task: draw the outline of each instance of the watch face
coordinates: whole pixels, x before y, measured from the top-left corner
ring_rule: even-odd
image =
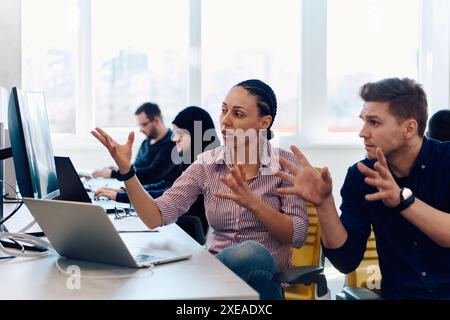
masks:
[[[409,198],[413,195],[412,191],[408,188],[404,188],[402,192],[402,196],[404,200],[408,199]]]

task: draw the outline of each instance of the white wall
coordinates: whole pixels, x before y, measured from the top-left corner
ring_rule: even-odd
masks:
[[[13,86],[21,87],[21,0],[2,0],[0,7],[0,86],[5,89],[8,96],[10,91]],[[4,180],[10,184],[14,184],[15,180],[15,175],[12,158],[4,161]],[[7,98],[0,112],[0,121],[7,125],[7,104]],[[9,147],[9,140],[7,136],[4,132],[0,132],[0,139],[6,142],[6,147]],[[10,196],[14,196],[9,189]]]
[[[0,85],[9,91],[14,86],[20,87],[21,83],[21,0],[2,0],[0,7]]]

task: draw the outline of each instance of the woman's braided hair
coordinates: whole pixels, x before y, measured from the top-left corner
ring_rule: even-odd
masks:
[[[262,116],[268,115],[272,116],[272,121],[267,130],[267,139],[269,140],[273,137],[273,133],[270,128],[271,128],[275,118],[277,111],[277,99],[275,94],[271,87],[262,81],[257,79],[250,79],[239,83],[234,87],[241,87],[247,90],[249,93],[257,98],[257,104],[259,111],[259,115]]]

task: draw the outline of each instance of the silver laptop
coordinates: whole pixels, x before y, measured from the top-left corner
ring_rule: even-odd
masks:
[[[72,259],[76,259],[134,268],[148,267],[152,265],[156,265],[189,258],[193,254],[182,252],[178,252],[169,247],[165,248],[155,248],[154,252],[148,252],[144,250],[144,254],[132,255],[102,207],[91,204],[65,201],[23,198],[24,202],[52,245],[59,255]]]

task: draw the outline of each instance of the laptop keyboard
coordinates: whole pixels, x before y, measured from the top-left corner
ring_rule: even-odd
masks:
[[[124,208],[129,208],[131,204],[124,203],[120,203],[113,200],[111,200],[106,197],[95,198],[94,193],[92,192],[88,192],[89,198],[90,198],[92,203],[96,205],[102,206],[106,211],[107,209],[107,213],[113,213],[115,212],[115,208],[119,209]]]
[[[151,266],[155,261],[159,261],[162,259],[164,259],[164,257],[159,256],[147,255],[143,254],[139,254],[139,255],[134,256],[134,258],[136,262],[139,266]]]
[[[163,259],[165,258],[160,256],[147,255],[143,254],[140,254],[136,256],[135,257],[136,262],[140,263],[142,262],[153,261]]]

